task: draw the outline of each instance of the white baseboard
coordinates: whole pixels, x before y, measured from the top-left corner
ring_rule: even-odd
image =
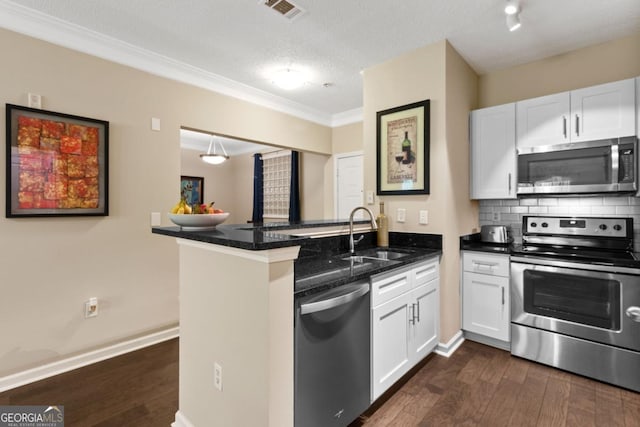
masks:
[[[448,358],[454,353],[465,340],[462,331],[458,331],[447,343],[439,343],[435,350],[435,353]]]
[[[4,377],[0,377],[0,392],[2,392],[82,367],[162,342],[175,338],[179,336],[179,327],[173,327],[164,330],[129,340],[96,350],[74,356],[24,371],[9,375]]]
[[[175,421],[171,424],[171,427],[194,427],[194,426],[179,409],[176,413],[175,417]]]

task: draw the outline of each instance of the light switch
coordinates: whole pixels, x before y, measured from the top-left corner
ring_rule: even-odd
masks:
[[[161,127],[160,119],[158,118],[151,118],[151,130],[156,131],[160,131]]]
[[[402,208],[398,208],[397,210],[396,221],[400,223],[404,223],[406,219],[406,209]]]
[[[41,95],[33,93],[28,93],[27,98],[28,96],[28,106],[31,108],[41,109],[42,107],[41,99]]]
[[[366,196],[366,200],[368,205],[373,205],[374,203],[374,198],[373,191],[367,191]]]
[[[151,215],[151,226],[160,226],[161,224],[161,214],[158,212],[152,212]]]
[[[423,225],[427,225],[428,223],[428,211],[426,210],[420,210],[419,215],[419,224]]]

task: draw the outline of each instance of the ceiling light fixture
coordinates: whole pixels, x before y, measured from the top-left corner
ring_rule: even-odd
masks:
[[[513,0],[507,0],[506,3],[504,10],[505,14],[509,15],[513,15],[518,13],[519,11],[519,5],[517,1]]]
[[[214,165],[218,165],[226,161],[229,157],[227,154],[221,141],[217,141],[221,148],[224,154],[217,154],[216,152],[215,141],[212,135],[210,142],[208,150],[206,154],[200,154],[201,160],[206,163]],[[213,154],[211,151],[213,147]]]
[[[506,15],[506,24],[508,29],[512,32],[520,28],[521,24],[519,17],[521,10],[518,0],[507,0],[505,6],[504,11]]]
[[[307,80],[305,76],[302,72],[296,70],[288,69],[289,68],[279,70],[272,74],[271,79],[274,84],[283,89],[288,90],[292,90],[300,87],[305,84]]]

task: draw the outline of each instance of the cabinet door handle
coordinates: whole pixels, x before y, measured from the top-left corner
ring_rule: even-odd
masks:
[[[511,179],[511,173],[509,173],[508,176],[508,192],[510,195],[511,191],[511,186],[512,188]]]
[[[504,307],[505,303],[505,288],[503,287],[501,288],[502,294],[502,304]]]
[[[413,325],[415,324],[415,304],[411,304],[411,314],[409,319],[409,323]]]
[[[576,136],[579,136],[579,117],[576,113],[576,124],[575,126]]]
[[[563,118],[563,136],[566,140],[567,136],[567,120],[566,116],[563,115],[562,120]]]

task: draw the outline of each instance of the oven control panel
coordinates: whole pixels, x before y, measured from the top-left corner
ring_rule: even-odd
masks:
[[[591,236],[616,237],[627,238],[627,233],[633,229],[632,223],[630,218],[615,218],[577,217],[545,217],[525,216],[523,222],[523,232],[528,233],[554,235]]]

